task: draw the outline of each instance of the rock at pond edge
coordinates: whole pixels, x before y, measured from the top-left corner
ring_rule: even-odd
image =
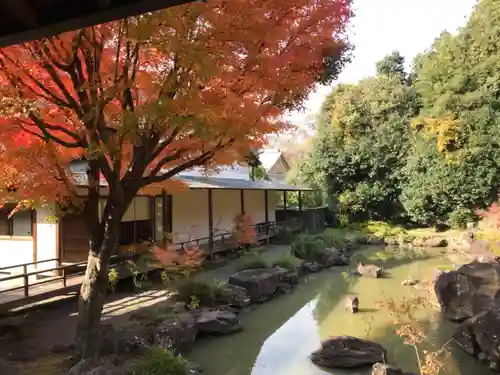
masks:
[[[321,348],[313,352],[310,357],[311,361],[318,366],[330,369],[341,368],[354,368],[366,366],[370,366],[378,362],[384,362],[387,355],[386,349],[382,345],[366,340],[350,336],[339,336],[328,339],[322,342]]]

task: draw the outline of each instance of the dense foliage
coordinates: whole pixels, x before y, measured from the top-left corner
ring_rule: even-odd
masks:
[[[0,49],[0,163],[4,172],[0,177],[0,203],[15,201],[24,206],[56,202],[71,205],[75,199],[84,207],[83,215],[90,233],[88,265],[80,296],[76,346],[76,357],[93,358],[98,353],[99,324],[105,296],[110,258],[117,251],[122,217],[139,191],[152,195],[187,187],[173,178],[182,171],[196,167],[212,167],[242,161],[249,152],[262,146],[266,135],[285,129],[288,125],[279,119],[285,111],[299,108],[318,82],[326,84],[333,80],[345,62],[349,47],[344,32],[351,13],[350,0],[235,0],[216,0],[208,2],[196,2],[39,40]],[[68,168],[73,159],[85,159],[88,165],[85,188],[79,190]],[[104,181],[107,186],[102,211],[100,207]]]
[[[456,35],[443,32],[430,49],[417,57],[409,74],[405,70],[403,57],[395,51],[378,63],[376,76],[363,79],[358,84],[337,86],[326,99],[317,120],[318,131],[312,152],[301,163],[302,176],[322,186],[339,218],[344,222],[369,219],[402,220],[428,225],[443,224],[462,226],[473,218],[476,209],[486,207],[496,198],[500,181],[500,122],[499,118],[500,104],[500,4],[492,0],[482,0],[478,4],[468,22]]]

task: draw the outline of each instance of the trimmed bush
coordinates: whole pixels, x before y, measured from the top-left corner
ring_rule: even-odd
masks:
[[[280,267],[287,270],[296,270],[300,265],[300,260],[296,257],[291,254],[285,254],[279,258],[274,262],[274,266]]]
[[[196,280],[192,279],[186,279],[179,281],[175,288],[178,294],[179,300],[184,302],[189,303],[194,299],[198,302],[200,306],[213,306],[214,304],[216,291],[215,290],[215,286],[209,283],[202,281]]]
[[[399,237],[407,234],[407,231],[402,227],[385,222],[381,221],[368,221],[361,224],[361,232],[364,234],[369,234],[381,238],[395,237]]]
[[[168,350],[158,348],[154,348],[134,365],[129,373],[131,375],[185,375],[187,372],[187,361],[180,356],[177,356]]]
[[[322,239],[310,234],[303,233],[298,235],[293,243],[292,242],[291,251],[292,255],[299,259],[311,261],[316,260],[321,257],[324,253],[326,248],[326,244]]]
[[[263,259],[259,256],[254,254],[251,254],[241,259],[237,267],[237,270],[240,271],[250,269],[259,269],[268,268],[269,264]]]
[[[325,230],[323,234],[322,233],[321,238],[325,243],[326,247],[335,247],[337,248],[346,246],[346,239],[352,235],[352,233],[348,233],[348,230],[344,229],[338,229],[330,228]]]

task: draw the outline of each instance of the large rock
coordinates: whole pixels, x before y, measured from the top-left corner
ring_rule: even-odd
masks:
[[[196,322],[195,318],[189,313],[183,313],[164,321],[157,326],[153,334],[153,341],[155,346],[176,351],[181,351],[193,343],[197,335]]]
[[[382,268],[378,266],[371,264],[366,264],[366,265],[361,262],[358,262],[357,271],[361,276],[369,277],[374,278],[378,278],[382,276]]]
[[[321,266],[327,268],[334,266],[344,266],[349,264],[349,257],[344,253],[340,250],[335,248],[328,248],[322,255],[318,261]]]
[[[311,354],[310,358],[312,362],[319,366],[327,368],[353,368],[372,365],[378,362],[384,362],[386,357],[386,349],[379,344],[370,341],[348,336],[334,337],[322,342],[321,348]]]
[[[20,373],[19,372],[16,366],[13,364],[3,359],[0,359],[0,374],[16,375]]]
[[[453,336],[453,341],[465,351],[470,354],[488,362],[492,366],[497,366],[500,362],[500,309],[497,308],[492,310],[483,312],[469,319],[460,325]]]
[[[456,321],[462,321],[491,308],[496,306],[500,288],[500,264],[494,263],[484,263],[475,262],[464,265],[455,271],[446,272],[440,275],[435,282],[434,289],[442,311],[448,319]]]
[[[387,364],[381,363],[377,363],[373,365],[372,370],[372,375],[406,375],[403,371],[396,367]]]
[[[220,288],[219,293],[216,298],[216,302],[219,304],[226,304],[233,307],[240,308],[244,308],[250,304],[250,298],[246,289],[242,287],[229,284],[227,284]]]
[[[81,360],[69,370],[68,375],[126,375],[127,371],[119,368],[110,363],[100,363],[96,361],[90,360]]]
[[[274,296],[279,291],[281,283],[286,282],[286,271],[279,268],[268,268],[264,269],[251,269],[240,271],[230,276],[229,281],[230,284],[245,288],[249,294],[250,300],[253,303],[262,302],[267,300]]]
[[[137,324],[135,325],[126,326],[116,331],[111,324],[106,324],[101,327],[101,335],[99,351],[99,355],[116,355],[114,356],[130,355],[134,356],[143,354],[147,350],[149,349],[148,340],[151,335],[152,331],[147,325],[142,326]]]
[[[195,315],[195,326],[199,333],[208,334],[226,334],[241,331],[242,327],[236,315],[233,313],[227,311],[213,310],[204,310]]]

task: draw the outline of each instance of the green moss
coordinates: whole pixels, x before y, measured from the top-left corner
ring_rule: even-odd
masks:
[[[323,239],[319,237],[310,234],[305,233],[297,235],[297,236],[291,247],[291,254],[297,258],[304,260],[315,260],[319,258],[325,251],[327,245]]]
[[[300,265],[300,259],[299,259],[291,254],[284,254],[274,262],[274,265],[282,268],[288,270],[293,270],[297,269]]]
[[[360,224],[360,232],[364,234],[371,235],[381,238],[396,237],[404,236],[408,233],[403,227],[391,224],[386,222],[380,221],[368,221]]]
[[[180,356],[177,356],[168,350],[158,348],[154,348],[146,355],[135,364],[129,373],[129,375],[185,375],[187,372],[187,361]]]
[[[174,287],[178,294],[178,298],[179,300],[188,304],[195,300],[199,303],[200,306],[213,306],[215,301],[216,291],[215,286],[209,283],[190,278],[188,279],[180,280]]]
[[[269,264],[261,257],[257,255],[253,254],[250,254],[245,257],[241,259],[240,260],[237,266],[237,270],[240,271],[250,269],[259,269],[268,268]]]

